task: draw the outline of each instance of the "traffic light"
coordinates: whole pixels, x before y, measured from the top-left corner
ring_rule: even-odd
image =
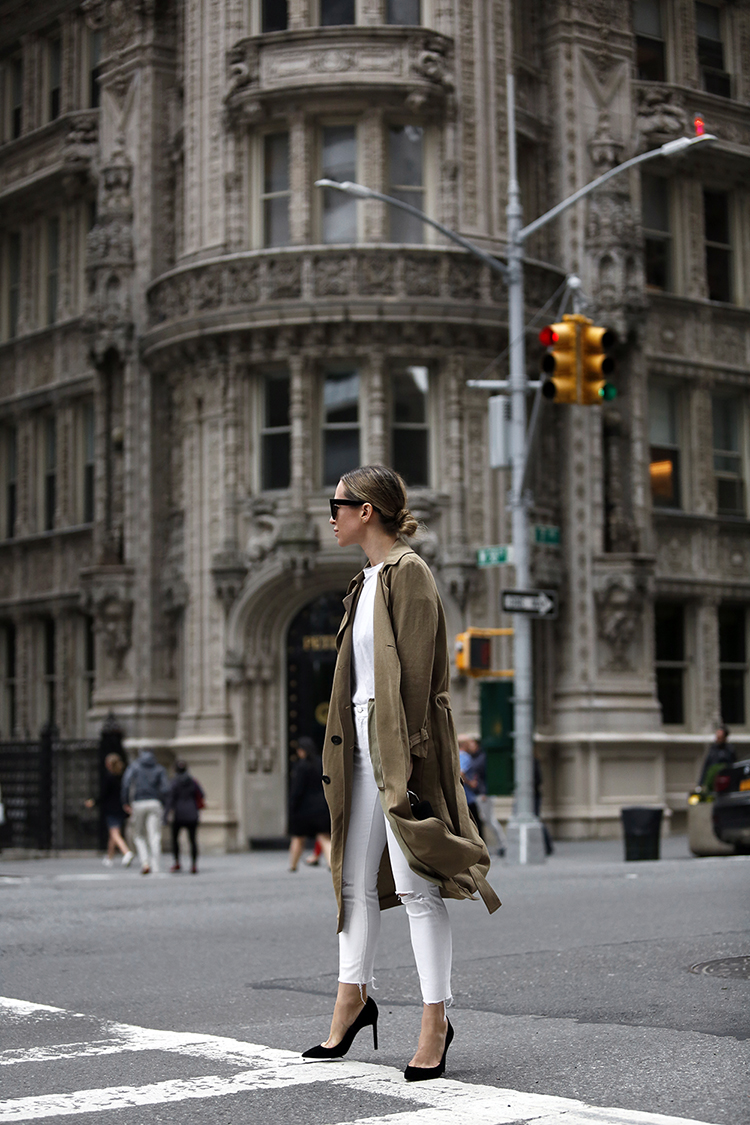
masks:
[[[578,402],[577,393],[577,324],[566,317],[563,322],[546,326],[539,334],[540,342],[549,349],[542,360],[542,370],[548,377],[541,388],[544,396],[558,403],[574,403]]]
[[[607,377],[613,373],[615,366],[615,360],[607,353],[616,344],[616,334],[610,329],[593,325],[589,322],[581,325],[580,334],[582,375],[580,403],[587,405],[597,404],[603,401],[611,401],[616,395],[616,390],[613,385],[607,382]]]
[[[547,326],[540,333],[540,341],[549,349],[543,358],[542,371],[550,377],[543,383],[542,392],[545,397],[556,402],[589,405],[610,401],[616,397],[616,388],[606,379],[614,371],[615,361],[608,353],[616,344],[616,335],[611,329],[594,325],[591,320],[579,314],[566,314],[562,323]]]
[[[491,637],[472,635],[471,629],[456,636],[456,666],[459,671],[471,676],[481,676],[487,674],[491,668],[492,658]]]

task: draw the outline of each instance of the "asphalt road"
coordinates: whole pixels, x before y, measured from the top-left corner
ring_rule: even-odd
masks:
[[[0,1122],[72,1115],[76,1122],[124,1125],[158,1122],[266,1123],[417,1122],[579,1121],[572,1103],[554,1103],[541,1096],[728,1125],[750,1125],[750,857],[692,859],[682,836],[664,841],[661,861],[625,864],[619,842],[562,843],[544,867],[511,868],[496,860],[490,874],[504,907],[490,918],[480,903],[449,903],[454,932],[454,1042],[448,1057],[447,1082],[407,1088],[399,1074],[412,1053],[419,1027],[419,994],[403,910],[384,913],[375,997],[380,1007],[380,1051],[362,1034],[344,1063],[297,1066],[297,1053],[325,1037],[336,980],[335,910],[328,873],[321,868],[288,873],[281,852],[204,858],[200,875],[140,876],[136,868],[106,870],[94,858],[0,861],[0,995],[26,1004],[2,1006]],[[745,957],[711,973],[689,971],[698,964]],[[613,1109],[601,1121],[621,1121]]]

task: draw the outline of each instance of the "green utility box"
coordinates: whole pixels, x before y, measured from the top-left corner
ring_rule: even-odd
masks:
[[[513,795],[514,789],[513,720],[513,695],[514,685],[512,681],[484,681],[480,683],[481,734],[482,746],[486,753],[486,772],[487,790],[490,795],[505,796]]]

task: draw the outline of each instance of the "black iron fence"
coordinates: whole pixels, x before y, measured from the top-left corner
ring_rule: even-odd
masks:
[[[122,734],[113,722],[108,721],[96,740],[60,739],[55,728],[45,727],[37,740],[0,741],[0,786],[6,821],[0,828],[0,847],[36,850],[93,849],[106,847],[106,827],[101,806],[87,807],[86,801],[98,798],[101,790],[105,755],[111,751],[121,752]]]

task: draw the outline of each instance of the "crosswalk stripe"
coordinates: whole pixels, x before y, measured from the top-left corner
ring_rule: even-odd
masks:
[[[162,1081],[139,1086],[121,1086],[77,1090],[71,1093],[28,1096],[0,1101],[0,1124],[120,1110],[141,1106],[228,1097],[319,1084],[355,1091],[358,1096],[389,1097],[409,1104],[402,1110],[341,1123],[336,1125],[516,1125],[527,1121],[537,1125],[706,1125],[689,1119],[611,1108],[595,1107],[576,1100],[445,1079],[417,1084],[406,1083],[400,1071],[390,1067],[344,1060],[328,1063],[305,1063],[297,1053],[207,1034],[149,1029],[122,1023],[99,1021],[96,1040],[0,1052],[0,1064],[13,1065],[63,1061],[125,1051],[164,1052],[242,1067],[231,1076],[211,1075]],[[0,1009],[20,1018],[91,1019],[63,1009],[0,997]]]

